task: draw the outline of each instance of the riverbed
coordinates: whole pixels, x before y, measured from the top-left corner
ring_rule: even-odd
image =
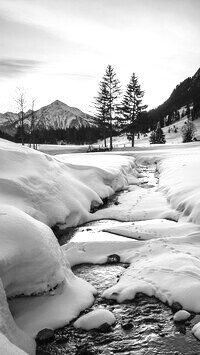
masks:
[[[85,279],[97,288],[98,293],[94,303],[90,309],[86,309],[83,313],[84,314],[98,307],[103,307],[108,309],[115,315],[116,321],[115,325],[108,329],[87,331],[75,329],[72,322],[63,328],[55,331],[55,340],[43,346],[38,346],[37,351],[37,355],[47,354],[51,355],[64,354],[78,355],[89,354],[100,354],[104,355],[113,354],[121,354],[125,355],[132,354],[140,355],[145,354],[177,354],[194,355],[200,354],[200,345],[199,341],[195,339],[191,332],[192,326],[200,319],[200,315],[193,315],[189,321],[176,323],[173,320],[173,313],[170,307],[153,297],[149,297],[143,294],[138,294],[134,300],[129,301],[119,304],[115,301],[102,298],[103,291],[118,282],[120,276],[129,265],[122,263],[115,263],[102,265],[84,264],[78,265],[73,267],[73,271],[76,275]],[[60,244],[64,244],[70,241],[76,242],[83,237],[85,230],[91,233],[104,227],[112,222],[104,220],[104,221],[91,222],[86,225],[72,229],[60,238]],[[141,185],[145,190],[157,188],[158,176],[156,166],[142,166],[142,171],[144,176],[141,180]],[[129,190],[121,192],[108,201],[104,208],[108,208],[118,203],[118,198],[124,194],[128,194]],[[112,221],[115,226],[120,222]]]

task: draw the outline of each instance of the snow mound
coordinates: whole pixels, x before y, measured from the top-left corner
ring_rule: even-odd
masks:
[[[113,314],[108,310],[101,308],[94,310],[84,315],[74,322],[74,326],[75,328],[79,328],[87,330],[98,328],[105,323],[107,323],[110,325],[114,324],[116,320]]]
[[[82,311],[93,304],[96,291],[94,287],[84,280],[74,276],[74,275],[71,271],[67,272],[64,280],[53,293],[35,297],[26,297],[14,298],[9,301],[9,306],[11,311],[18,326],[33,337],[35,337],[39,331],[45,328],[49,328],[56,329],[64,326],[77,316]]]
[[[0,204],[0,239],[1,243],[0,256],[0,274],[7,297],[19,295],[25,295],[36,294],[48,291],[64,280],[66,267],[60,247],[53,233],[49,227],[31,217],[24,212],[14,207]]]
[[[18,355],[31,354],[35,354],[35,348],[36,348],[34,340],[27,334],[26,334],[18,327],[14,321],[9,309],[4,289],[0,278],[0,353],[3,355],[10,355],[14,354]]]
[[[70,159],[67,155],[55,158],[31,149],[0,139],[0,164],[3,168],[0,177],[0,202],[6,204],[17,207],[38,220],[39,220],[50,226],[57,224],[69,226],[75,226],[83,223],[89,220],[91,216],[89,212],[92,205],[97,205],[102,204],[102,199],[110,196],[116,191],[127,187],[134,167],[134,158],[116,156],[115,158],[112,156],[107,157],[103,156],[99,156],[89,163],[88,155],[84,154],[78,159],[74,157]]]
[[[79,314],[79,312],[92,304],[96,290],[85,281],[74,276],[69,267],[68,261],[63,257],[63,252],[49,226],[57,225],[62,226],[75,226],[91,219],[90,207],[101,204],[103,198],[108,197],[118,190],[126,188],[130,182],[137,183],[137,177],[132,177],[135,167],[134,158],[124,157],[109,157],[105,163],[105,156],[99,157],[100,164],[93,163],[88,165],[86,156],[81,157],[76,165],[67,160],[67,156],[61,159],[52,157],[25,147],[0,139],[0,164],[2,168],[0,175],[0,240],[1,244],[0,253],[0,346],[5,355],[16,353],[23,354],[23,350],[30,355],[34,353],[35,344],[32,338],[43,328],[48,327],[55,328],[63,326]],[[31,337],[18,328],[19,327],[31,335]],[[9,299],[9,310],[6,295]],[[37,297],[28,297],[31,295],[37,295]],[[17,324],[13,320],[12,315]]]
[[[195,154],[186,154],[178,156],[173,157],[164,160],[159,164],[159,168],[161,173],[160,178],[160,188],[167,196],[168,200],[173,208],[181,212],[181,215],[186,218],[187,221],[196,223],[200,225],[200,205],[199,201],[200,197],[200,184],[199,182],[200,170],[199,153]]]

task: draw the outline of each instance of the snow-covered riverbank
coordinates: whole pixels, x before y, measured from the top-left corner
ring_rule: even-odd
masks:
[[[117,158],[109,157],[103,169],[103,157],[101,164],[97,162],[92,165],[87,163],[83,165],[66,163],[28,148],[17,145],[8,141],[0,140],[0,164],[1,168],[0,185],[0,236],[1,242],[0,257],[1,297],[0,327],[2,340],[1,347],[5,354],[9,353],[13,343],[30,354],[34,353],[34,341],[19,330],[12,319],[5,296],[13,297],[19,295],[26,295],[46,293],[57,285],[61,285],[53,292],[55,296],[46,296],[15,299],[10,301],[10,307],[13,315],[19,326],[33,336],[42,328],[47,326],[58,327],[67,323],[93,301],[94,288],[86,282],[77,278],[72,274],[55,237],[49,226],[57,224],[64,226],[73,226],[90,220],[91,216],[90,210],[91,206],[101,204],[103,198],[108,197],[116,191],[128,187],[134,165],[134,158],[122,157]]]
[[[153,295],[170,304],[174,301],[179,301],[185,308],[196,312],[200,312],[200,286],[199,223],[200,207],[198,201],[200,190],[199,176],[200,172],[200,163],[192,149],[183,154],[171,157],[169,152],[165,152],[164,159],[157,153],[139,155],[138,162],[143,163],[157,161],[160,172],[160,192],[154,189],[145,189],[138,185],[141,177],[134,156],[108,154],[102,155],[88,154],[52,157],[0,139],[0,161],[1,165],[0,182],[0,228],[1,250],[0,254],[1,298],[0,326],[2,346],[6,355],[14,345],[31,354],[34,354],[34,343],[32,339],[41,328],[62,326],[78,315],[80,311],[93,302],[94,287],[73,275],[68,262],[72,265],[83,261],[92,262],[105,262],[108,254],[118,253],[123,260],[131,264],[116,286],[105,292],[105,297],[115,298],[120,302],[128,298],[133,298],[138,291]],[[102,218],[113,218],[125,221],[147,221],[128,225],[124,223],[115,233],[122,235],[114,239],[99,236],[98,240],[90,240],[77,243],[70,243],[61,249],[50,227],[56,224],[61,227],[78,225],[87,221]],[[91,207],[102,203],[102,199],[109,196],[122,189],[129,189],[129,193],[122,198],[119,205],[106,210],[100,210],[93,214],[89,213]],[[10,301],[11,315],[4,295],[11,296],[47,293],[52,290],[50,295],[41,295],[37,297],[15,298]],[[131,240],[123,237],[127,233],[135,239]],[[31,334],[22,336],[20,328]],[[147,220],[160,219],[154,223]],[[23,354],[22,350],[15,353]],[[13,316],[18,326],[14,324]],[[174,220],[170,222],[165,219]]]

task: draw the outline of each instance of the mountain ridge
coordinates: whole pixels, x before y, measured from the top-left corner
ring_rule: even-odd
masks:
[[[42,107],[37,110],[33,111],[29,109],[28,111],[24,113],[24,120],[26,124],[34,116],[34,121],[36,126],[44,127],[46,128],[61,129],[74,128],[78,129],[82,127],[87,127],[96,126],[94,118],[90,115],[85,113],[79,109],[75,107],[71,107],[59,100],[56,100],[51,103]],[[0,115],[0,128],[5,128],[9,126],[13,126],[15,121],[16,125],[20,119],[20,113],[7,112]]]
[[[148,111],[148,113],[152,120],[156,122],[159,121],[163,121],[166,116],[172,115],[178,110],[182,107],[189,105],[193,107],[192,114],[192,118],[194,119],[198,117],[200,113],[200,67],[195,74],[191,77],[187,78],[177,85],[167,100],[157,107]]]

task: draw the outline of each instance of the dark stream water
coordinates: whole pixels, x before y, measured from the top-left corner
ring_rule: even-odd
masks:
[[[134,300],[119,304],[112,300],[106,300],[102,298],[103,291],[117,282],[119,277],[129,265],[125,264],[118,263],[114,264],[97,265],[85,264],[79,265],[73,268],[74,273],[90,282],[99,291],[93,306],[81,313],[84,314],[102,305],[113,313],[116,319],[116,324],[106,331],[100,331],[96,330],[88,331],[73,328],[73,322],[61,329],[55,330],[55,340],[37,348],[37,355],[47,354],[52,355],[64,354],[77,355],[86,355],[97,354],[106,355],[117,354],[130,355],[128,354],[141,355],[145,354],[152,355],[158,354],[175,355],[196,355],[200,354],[200,342],[192,335],[191,330],[192,326],[200,320],[200,316],[197,315],[185,323],[173,323],[173,313],[169,307],[153,297],[149,297],[139,293]],[[69,240],[78,228],[70,231],[69,235],[62,238],[61,244]],[[129,324],[129,329],[125,329],[127,324]]]

